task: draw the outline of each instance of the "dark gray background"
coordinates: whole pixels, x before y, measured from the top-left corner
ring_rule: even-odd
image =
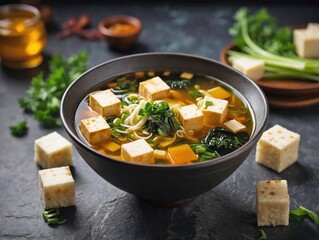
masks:
[[[43,129],[31,116],[23,114],[18,105],[17,99],[25,95],[25,91],[29,85],[31,77],[39,70],[45,70],[45,66],[29,71],[12,71],[2,68],[0,72],[0,239],[253,239],[260,234],[256,224],[255,195],[255,184],[257,180],[280,179],[288,179],[292,210],[302,205],[319,213],[319,169],[318,106],[293,110],[270,109],[269,127],[278,124],[301,134],[300,156],[297,163],[280,174],[274,172],[259,165],[254,162],[255,149],[235,173],[219,186],[200,196],[187,206],[171,209],[155,208],[131,195],[125,193],[109,184],[92,171],[74,150],[74,166],[72,170],[76,183],[76,207],[65,209],[65,213],[68,220],[66,224],[56,227],[50,227],[42,219],[43,208],[39,192],[37,174],[39,169],[33,161],[34,152],[33,147],[34,140],[55,130],[65,136],[64,129]],[[47,58],[53,54],[62,54],[67,57],[85,48],[90,52],[90,67],[122,55],[142,52],[163,51],[189,53],[216,59],[224,45],[232,41],[226,30],[232,25],[232,15],[242,4],[228,1],[188,3],[178,2],[173,3],[135,2],[124,1],[120,4],[98,1],[87,1],[83,3],[74,3],[60,4],[54,1],[54,23],[49,34],[48,43],[44,52]],[[103,41],[93,42],[73,37],[61,41],[57,37],[57,28],[63,21],[72,16],[78,16],[86,12],[91,15],[95,27],[103,17],[118,14],[127,14],[135,16],[142,20],[144,27],[138,46],[128,52],[115,52],[110,50]],[[248,6],[252,9],[257,9],[264,5],[278,19],[280,25],[303,24],[310,22],[319,22],[319,6],[313,1],[302,1],[286,4],[276,2],[253,5],[251,0]],[[309,220],[304,223],[292,223],[287,227],[263,227],[269,239],[319,239],[319,230]],[[11,137],[8,127],[11,123],[27,118],[30,129],[27,136],[20,138]]]

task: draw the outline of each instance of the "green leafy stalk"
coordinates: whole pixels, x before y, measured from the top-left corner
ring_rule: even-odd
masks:
[[[314,81],[318,81],[319,73],[319,60],[305,59],[301,58],[296,55],[293,40],[293,30],[290,28],[278,28],[276,25],[276,19],[274,18],[264,9],[259,10],[255,15],[250,14],[247,8],[240,8],[233,17],[236,21],[229,32],[234,38],[235,45],[240,48],[241,52],[229,51],[230,61],[232,61],[238,57],[248,57],[263,60],[266,66],[272,67],[272,69],[266,72],[266,76],[271,78],[284,77],[291,77],[310,80]],[[284,69],[285,71],[281,74],[278,73]]]
[[[249,35],[248,30],[248,26],[247,19],[243,19],[242,22],[242,36],[248,47],[258,55],[266,57],[273,60],[277,60],[279,65],[281,61],[282,62],[286,65],[287,65],[294,69],[304,70],[306,65],[304,62],[293,59],[288,58],[279,56],[271,53],[261,48],[253,42]]]
[[[291,219],[298,222],[303,222],[305,218],[307,218],[311,219],[316,226],[319,227],[319,217],[317,214],[310,210],[305,208],[306,207],[300,206],[299,208],[295,210],[291,210],[289,216],[290,214],[290,219]]]
[[[232,51],[228,51],[229,59],[230,62],[232,62],[236,59],[242,57],[253,59],[257,59],[262,60],[266,63],[265,70],[266,70],[264,76],[266,78],[283,78],[287,77],[294,78],[302,78],[315,81],[319,81],[319,75],[310,73],[307,70],[301,71],[289,68],[289,63],[288,65],[282,62],[264,57],[260,56],[256,57],[252,54],[248,54],[240,52]],[[281,66],[278,65],[280,64]],[[318,70],[313,70],[316,71]]]
[[[12,135],[20,137],[21,136],[25,135],[27,133],[28,129],[26,120],[21,121],[17,122],[9,127],[10,130]]]
[[[59,55],[54,55],[49,63],[49,68],[50,72],[47,78],[44,78],[43,73],[33,78],[30,86],[27,91],[27,97],[18,99],[20,106],[24,111],[33,113],[34,117],[45,127],[52,127],[61,126],[61,123],[59,115],[60,111],[61,99],[67,87],[81,74],[88,68],[88,52],[83,51],[65,60]]]

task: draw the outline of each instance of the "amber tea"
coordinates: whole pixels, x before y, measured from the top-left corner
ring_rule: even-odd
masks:
[[[39,11],[34,7],[22,4],[13,4],[11,5],[6,5],[0,8],[0,55],[2,64],[7,67],[16,69],[23,68],[30,68],[35,67],[41,64],[43,59],[42,55],[42,51],[46,43],[46,36],[45,27],[41,19]]]

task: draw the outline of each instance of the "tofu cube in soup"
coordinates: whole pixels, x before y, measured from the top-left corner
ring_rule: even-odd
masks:
[[[192,105],[187,105],[179,108],[177,109],[179,114],[179,120],[185,130],[190,130],[197,131],[202,129],[204,121],[204,116],[200,109],[194,104],[190,104]]]
[[[39,185],[42,199],[45,209],[64,207],[71,206],[75,205],[75,184],[70,170],[68,166],[64,167],[52,168],[39,171]]]
[[[276,125],[264,132],[257,144],[256,155],[256,162],[268,167],[280,173],[285,169],[297,161],[298,157],[299,144],[300,140],[300,135],[289,130],[279,125]]]
[[[202,112],[204,116],[204,124],[210,125],[221,124],[223,123],[226,117],[228,105],[228,101],[214,98],[212,97],[205,96],[204,99],[200,100],[198,103]]]
[[[99,116],[89,118],[81,120],[80,123],[80,130],[85,139],[91,144],[94,145],[101,143],[101,142],[109,140],[111,136],[110,134],[111,130],[111,128],[103,117],[99,115]]]
[[[191,80],[192,79],[194,75],[192,73],[184,72],[180,75],[180,78],[185,79]]]
[[[52,133],[35,140],[34,146],[35,156],[35,162],[43,168],[48,168],[64,166],[72,165],[73,160],[72,145],[69,141],[62,136],[56,132],[52,132]]]
[[[246,126],[237,121],[238,120],[233,119],[229,121],[224,123],[224,126],[228,129],[234,133],[238,133],[239,132],[244,131],[246,130]]]
[[[123,144],[121,147],[121,158],[126,161],[139,163],[146,164],[153,164],[155,163],[154,156],[154,151],[144,139],[140,139],[129,143]]]
[[[99,114],[104,117],[115,116],[120,116],[121,114],[121,102],[116,96],[109,88],[108,90],[100,91],[94,93],[89,96],[89,105],[92,109],[93,110]]]
[[[139,95],[147,99],[148,100],[157,100],[167,98],[170,96],[170,87],[158,76],[151,79],[141,82],[140,81],[139,88]]]
[[[288,191],[287,180],[270,180],[268,181],[259,181],[256,186],[257,192],[257,226],[274,226],[285,225],[285,226],[289,225],[289,214],[290,200]]]

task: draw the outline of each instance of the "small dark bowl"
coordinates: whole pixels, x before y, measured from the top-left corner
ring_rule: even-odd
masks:
[[[137,41],[139,36],[142,29],[142,24],[140,20],[136,18],[131,16],[127,16],[123,15],[124,16],[114,16],[106,18],[100,21],[98,28],[99,31],[102,36],[112,49],[113,48],[121,50],[126,50],[132,47]],[[132,28],[128,31],[120,32],[116,32],[112,30],[112,28],[111,27],[115,24],[129,24]]]
[[[127,56],[106,62],[93,68],[82,75],[69,86],[62,99],[61,114],[63,125],[79,153],[91,168],[108,182],[121,189],[132,194],[157,203],[183,203],[215,187],[227,178],[244,162],[265,129],[268,119],[268,105],[265,96],[261,90],[254,82],[244,75],[230,67],[209,59],[190,55],[167,53],[148,53]],[[149,70],[167,70],[186,71],[214,77],[231,86],[245,98],[251,110],[254,121],[254,129],[250,139],[244,146],[231,153],[214,160],[186,165],[146,165],[117,160],[101,154],[87,146],[77,135],[75,123],[75,112],[81,100],[103,82],[116,76],[137,71],[147,71]]]

